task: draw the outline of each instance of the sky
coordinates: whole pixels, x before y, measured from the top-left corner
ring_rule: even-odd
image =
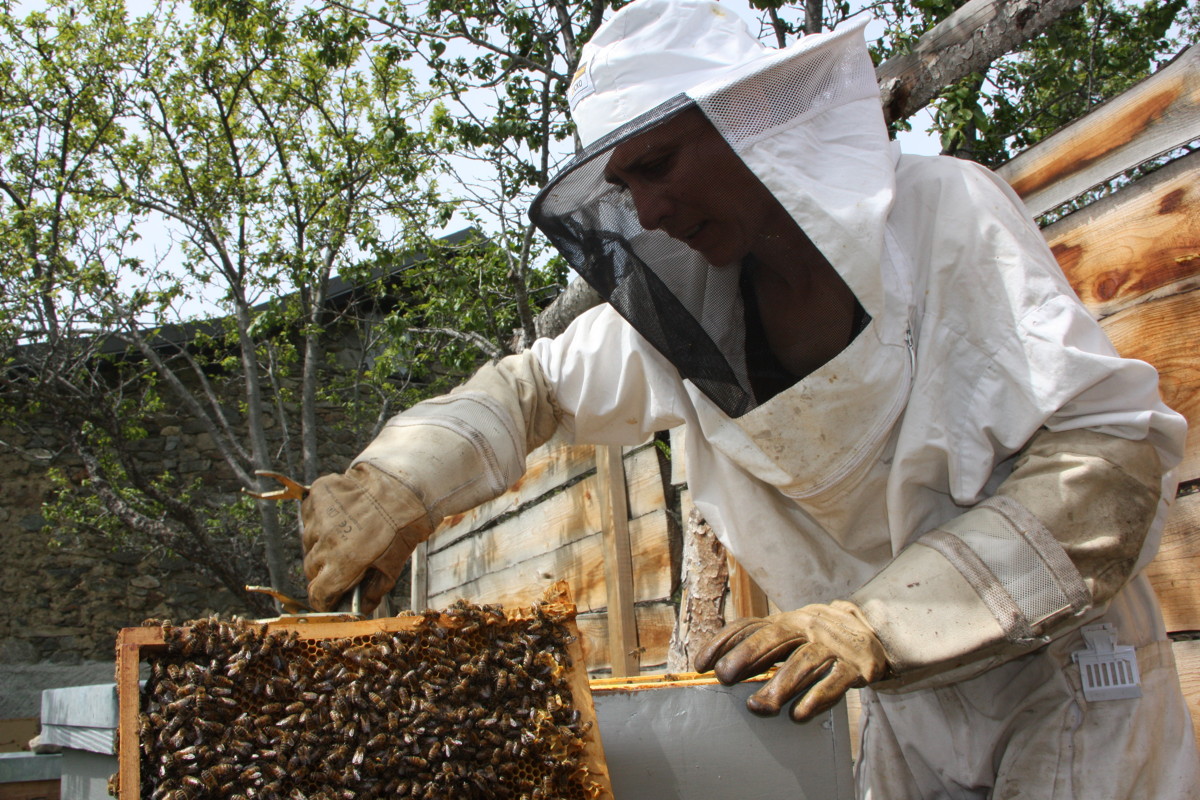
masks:
[[[142,239],[129,254],[138,257],[148,264],[161,262],[166,266],[179,258],[172,248],[169,223],[159,219],[142,226]],[[899,135],[899,142],[906,153],[935,154],[940,150],[936,136],[928,135],[929,116],[926,111],[913,119],[913,131]],[[759,13],[750,7],[748,0],[724,0],[724,4],[744,19],[751,31],[760,31]],[[206,300],[198,296],[180,311],[186,317],[210,315],[214,311],[210,308],[213,298]],[[156,4],[155,0],[125,0],[132,18],[154,12]],[[46,7],[44,0],[17,0],[18,15]],[[486,175],[476,175],[473,166],[468,162],[461,162],[463,166],[458,178],[460,182],[485,179]],[[456,216],[437,234],[442,235],[455,232],[468,226],[468,220]],[[453,176],[440,181],[450,192],[454,191]],[[188,3],[184,0],[178,6],[181,10],[186,9]],[[871,37],[870,25],[867,38]],[[768,37],[770,45],[775,43]]]

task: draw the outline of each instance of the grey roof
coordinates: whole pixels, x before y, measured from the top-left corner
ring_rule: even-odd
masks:
[[[94,661],[75,664],[42,663],[32,664],[0,664],[0,719],[21,719],[38,717],[41,709],[41,692],[48,689],[109,683],[114,682],[115,666],[112,661]]]

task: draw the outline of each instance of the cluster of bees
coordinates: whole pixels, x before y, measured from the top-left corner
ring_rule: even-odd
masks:
[[[276,798],[346,800],[373,798],[501,798],[593,800],[601,791],[583,760],[589,726],[573,706],[568,680],[568,632],[558,616],[537,607],[514,619],[497,607],[458,603],[444,612],[426,611],[411,629],[350,638],[312,639],[242,620],[203,619],[180,626],[161,624],[167,648],[146,658],[150,674],[142,691],[139,733],[141,797],[165,800]]]

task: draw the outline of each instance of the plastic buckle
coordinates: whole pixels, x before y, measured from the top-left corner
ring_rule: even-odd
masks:
[[[1116,627],[1109,623],[1084,626],[1080,630],[1087,647],[1072,653],[1072,659],[1079,666],[1085,700],[1090,702],[1141,697],[1140,676],[1134,646],[1116,644]]]

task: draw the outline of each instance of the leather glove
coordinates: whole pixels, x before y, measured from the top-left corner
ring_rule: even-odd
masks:
[[[301,507],[305,574],[309,581],[309,602],[315,610],[332,610],[344,594],[363,584],[362,600],[363,610],[368,612],[376,607],[395,584],[405,563],[418,544],[429,537],[437,523],[410,489],[369,464],[357,464],[344,473],[324,476],[314,482]]]
[[[889,668],[882,646],[855,604],[837,599],[829,604],[815,604],[765,618],[747,618],[730,623],[713,637],[696,657],[695,667],[700,673],[714,669],[719,680],[726,686],[764,672],[774,663],[787,659],[765,686],[746,700],[748,709],[759,716],[776,716],[784,704],[794,700],[789,716],[796,722],[802,722],[835,705],[848,689],[864,686],[883,677]]]

